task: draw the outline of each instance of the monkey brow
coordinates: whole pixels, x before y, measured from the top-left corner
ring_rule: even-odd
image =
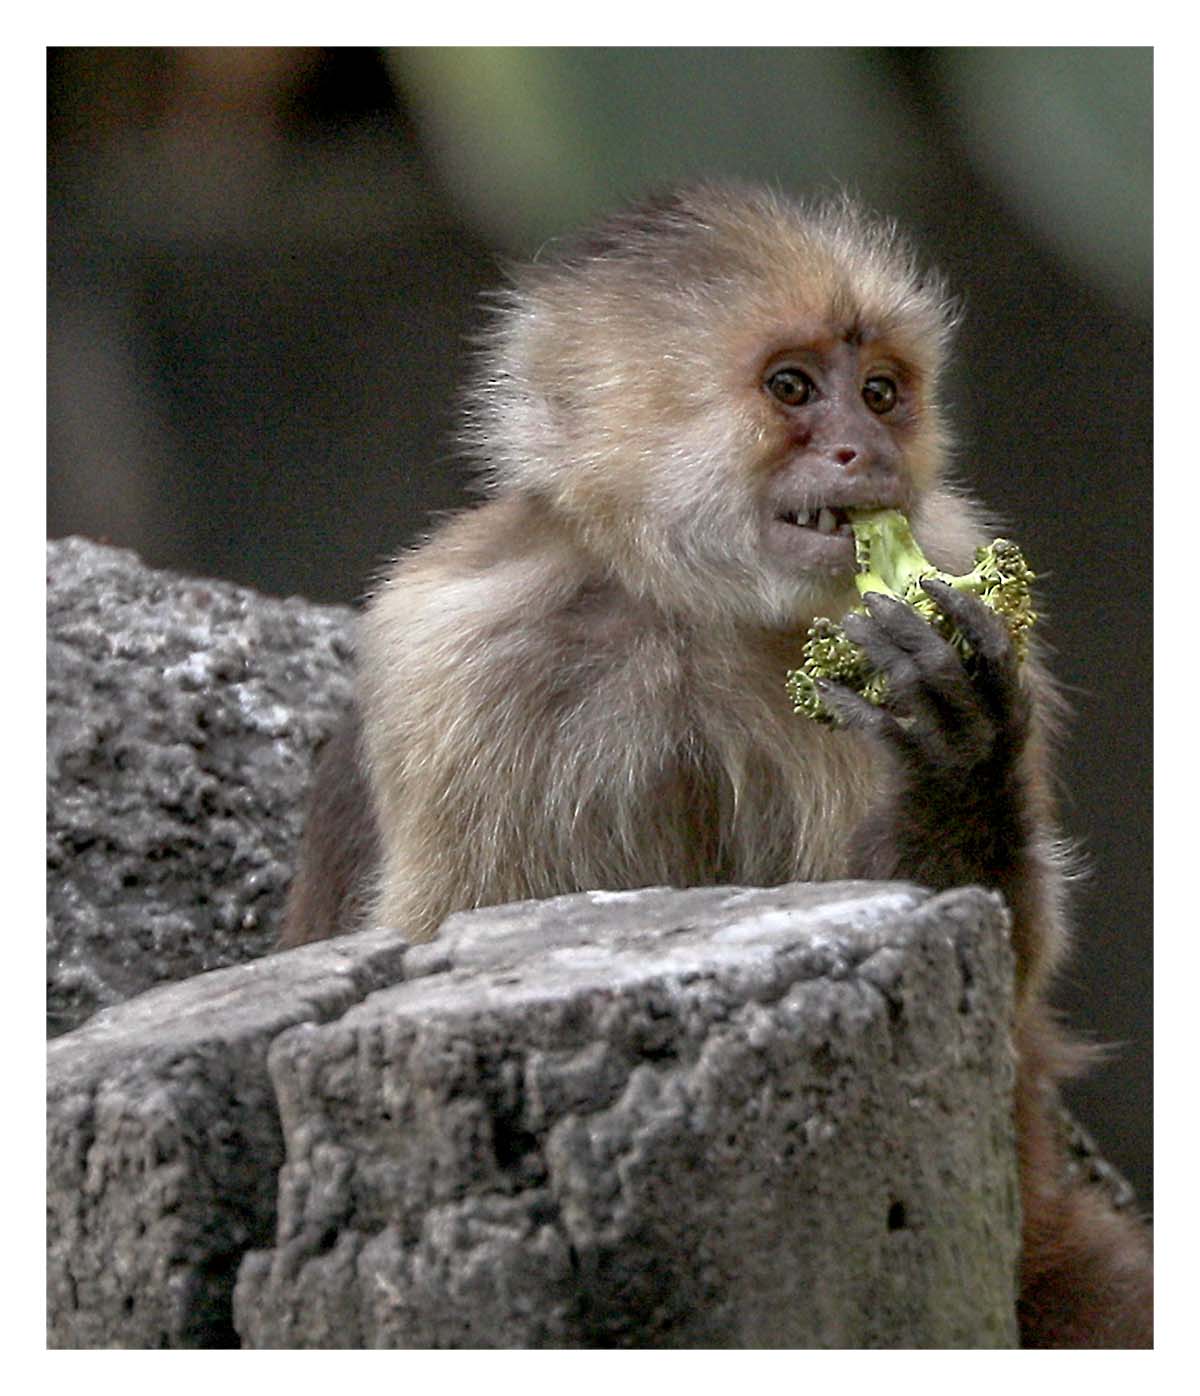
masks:
[[[826,309],[827,323],[841,341],[854,346],[859,346],[881,336],[881,327],[872,321],[853,288],[843,284],[833,287]]]
[[[842,327],[838,333],[842,341],[853,346],[860,346],[887,337],[889,330],[895,329],[877,315],[871,315],[867,308],[853,303],[833,308],[832,319],[834,323],[841,322]]]

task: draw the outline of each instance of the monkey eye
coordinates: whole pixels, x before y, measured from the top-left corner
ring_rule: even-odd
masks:
[[[771,374],[766,383],[767,390],[781,403],[791,407],[804,405],[809,402],[815,391],[815,384],[803,371],[793,368],[783,368]]]
[[[862,398],[871,411],[881,415],[890,411],[895,407],[898,397],[898,389],[894,380],[884,376],[875,376],[865,381],[862,390]]]

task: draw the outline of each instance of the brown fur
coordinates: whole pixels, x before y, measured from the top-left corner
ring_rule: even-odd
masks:
[[[763,192],[704,188],[685,191],[618,218],[522,276],[497,320],[470,408],[470,435],[492,494],[398,562],[375,595],[362,624],[358,712],[324,761],[282,943],[290,946],[346,929],[367,889],[366,917],[426,940],[452,910],[594,888],[833,879],[871,870],[863,832],[888,792],[889,767],[873,739],[803,721],[791,713],[783,683],[815,614],[840,615],[856,598],[849,575],[780,567],[762,547],[762,501],[775,491],[802,508],[871,502],[893,487],[930,559],[947,570],[966,571],[984,530],[970,501],[943,478],[946,443],[936,386],[953,310],[891,231],[844,205],[810,211]],[[1012,856],[998,882],[1010,902],[1018,967],[1018,1102],[1025,1230],[1021,1319],[1029,1345],[1147,1345],[1151,1339],[1149,1245],[1143,1228],[1113,1212],[1100,1193],[1069,1184],[1047,1107],[1069,1060],[1045,1007],[1046,986],[1064,947],[1062,873],[1048,769],[1056,698],[1035,657],[1024,670],[1032,714]],[[881,363],[903,384],[905,410],[882,422],[847,409],[814,441],[763,389],[777,356],[849,354],[864,372]],[[854,471],[837,463],[848,430],[859,449]],[[915,869],[933,886],[947,869]]]
[[[299,945],[356,930],[362,922],[365,896],[378,863],[378,837],[362,760],[357,709],[353,705],[320,754],[296,867],[285,908],[279,948]]]

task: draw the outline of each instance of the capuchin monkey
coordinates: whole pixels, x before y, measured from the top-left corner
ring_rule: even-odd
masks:
[[[452,911],[581,890],[859,878],[904,879],[938,890],[973,883],[1001,891],[1011,911],[1018,993],[1016,1106],[1024,1228],[1019,1318],[1025,1346],[1144,1347],[1153,1341],[1149,1233],[1097,1189],[1068,1180],[1055,1088],[1079,1058],[1056,1027],[1046,990],[1065,949],[1063,875],[1048,755],[1060,706],[1035,650],[1019,668],[1004,627],[978,600],[932,583],[928,590],[975,652],[969,664],[909,607],[876,595],[845,626],[889,682],[883,707],[830,686],[836,729],[794,715],[784,687],[815,616],[838,618],[858,602],[848,508],[902,509],[929,560],[952,574],[971,569],[975,547],[992,539],[973,502],[945,477],[947,442],[938,382],[956,312],[940,281],[924,274],[901,237],[845,200],[811,208],[762,190],[712,185],[688,187],[620,214],[521,271],[495,319],[466,403],[468,438],[488,495],[401,559],[372,596],[361,627],[356,707],[322,758],[281,944],[288,947],[377,923],[427,941]]]

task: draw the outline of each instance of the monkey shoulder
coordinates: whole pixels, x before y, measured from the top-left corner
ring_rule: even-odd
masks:
[[[677,627],[651,604],[637,600],[619,581],[518,500],[498,499],[454,519],[422,546],[400,559],[375,593],[359,625],[359,699],[369,732],[379,722],[386,729],[407,714],[406,727],[441,729],[451,714],[491,714],[477,733],[500,734],[501,719],[511,711],[514,724],[543,722],[558,727],[594,707],[607,713],[613,740],[613,714],[662,701],[683,687],[685,642]]]

